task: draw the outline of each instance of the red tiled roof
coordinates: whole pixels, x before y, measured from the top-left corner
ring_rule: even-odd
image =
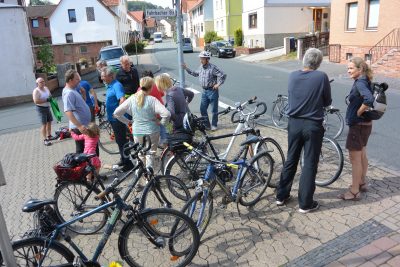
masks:
[[[119,4],[119,0],[100,0],[107,6],[118,6]]]
[[[144,12],[142,11],[132,11],[128,12],[129,15],[138,22],[142,22],[144,18]]]
[[[187,10],[188,12],[192,10],[196,7],[205,0],[191,0],[193,1],[188,0],[187,6]]]
[[[146,18],[146,23],[147,27],[152,28],[152,27],[156,27],[156,19],[154,18]]]

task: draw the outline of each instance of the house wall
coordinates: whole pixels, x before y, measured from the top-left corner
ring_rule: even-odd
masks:
[[[238,0],[214,0],[213,3],[214,21],[213,26],[218,35],[218,36],[222,37],[226,40],[234,37],[234,31],[242,26],[242,18],[241,20],[242,12],[242,1]],[[221,24],[223,20],[223,28]]]
[[[26,22],[26,13],[22,7],[0,7],[0,16],[2,19],[2,23],[0,23],[0,46],[2,50],[2,60],[0,66],[0,73],[4,73],[8,77],[12,77],[12,79],[2,79],[2,85],[0,88],[0,106],[8,105],[31,100],[31,94],[34,87],[36,87],[35,78],[33,71],[33,55],[30,42],[28,26]],[[6,36],[13,38],[2,38]]]
[[[28,20],[29,22],[29,26],[31,30],[31,33],[33,37],[37,37],[46,38],[51,42],[51,37],[50,26],[46,27],[44,22],[44,18],[42,17],[39,17],[34,19],[37,19],[38,21],[39,27],[37,28],[33,28],[32,25],[32,19],[34,18],[29,18]]]
[[[61,1],[59,5],[50,18],[50,28],[52,35],[52,44],[62,44],[66,43],[65,33],[72,33],[74,42],[86,42],[93,41],[112,40],[113,44],[115,45],[119,44],[117,34],[117,25],[115,17],[105,7],[95,0],[84,0],[80,1]],[[86,11],[86,7],[94,7],[95,21],[87,21]],[[75,9],[77,20],[77,22],[71,23],[69,22],[68,13],[68,9]]]
[[[117,16],[116,20],[117,30],[117,39],[118,45],[120,45],[125,46],[128,42],[129,44],[129,31],[130,27],[127,16],[127,4],[126,0],[120,0],[118,6],[112,6],[110,7],[114,12]]]
[[[164,27],[164,33],[167,37],[171,38],[173,35],[172,31],[172,27],[170,23],[165,20],[161,20],[160,22]]]

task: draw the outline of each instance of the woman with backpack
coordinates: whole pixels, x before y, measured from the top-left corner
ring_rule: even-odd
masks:
[[[363,113],[370,109],[373,105],[374,100],[371,87],[372,75],[372,71],[366,62],[362,58],[356,57],[351,59],[348,65],[348,74],[355,81],[347,98],[348,102],[348,105],[346,113],[346,124],[349,125],[349,130],[346,142],[346,147],[349,151],[349,156],[352,167],[352,184],[346,192],[337,196],[341,199],[346,200],[359,200],[361,197],[361,192],[367,191],[366,175],[368,167],[368,162],[366,148],[367,143],[372,130],[372,121],[364,117],[363,118]]]

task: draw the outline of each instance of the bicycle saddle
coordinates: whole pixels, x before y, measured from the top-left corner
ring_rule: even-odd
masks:
[[[248,145],[251,144],[256,143],[260,141],[258,137],[253,135],[249,135],[246,140],[241,143],[240,146]]]
[[[33,199],[29,199],[24,205],[22,209],[23,212],[33,212],[38,210],[42,208],[47,205],[51,205],[55,204],[55,200],[51,199],[43,200]]]
[[[327,110],[327,112],[332,114],[333,113],[337,112],[340,110],[337,108],[331,108]]]

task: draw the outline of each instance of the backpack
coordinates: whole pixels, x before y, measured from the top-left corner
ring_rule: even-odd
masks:
[[[71,136],[70,131],[69,133],[68,127],[60,127],[59,130],[55,131],[56,139],[57,137],[59,141],[60,140],[67,138],[70,138]]]
[[[381,118],[385,112],[387,107],[386,95],[385,92],[388,88],[388,87],[387,83],[371,83],[371,86],[374,99],[373,106],[363,114],[363,117],[370,120],[377,120]]]

